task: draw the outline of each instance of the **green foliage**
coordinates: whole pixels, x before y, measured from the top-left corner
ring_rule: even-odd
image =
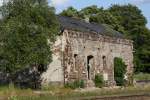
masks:
[[[71,7],[67,7],[69,8],[60,13],[60,15],[64,16],[73,17],[78,17],[78,12],[75,8]]]
[[[114,77],[117,85],[120,86],[124,85],[125,82],[124,77],[124,76],[126,72],[126,66],[122,59],[117,57],[115,58],[114,59]]]
[[[118,20],[121,25],[126,29],[124,30],[130,30],[136,27],[137,26],[142,26],[146,24],[147,22],[141,11],[138,7],[128,4],[129,5],[124,5],[122,6],[118,5],[114,5],[108,9]],[[131,34],[130,32],[129,34]]]
[[[100,11],[96,14],[93,16],[91,14],[90,21],[91,22],[93,22],[103,24],[108,24],[110,28],[111,27],[113,29],[122,33],[125,33],[124,29],[121,25],[120,26],[118,21],[109,11],[103,10]]]
[[[78,81],[73,81],[75,82],[65,84],[65,87],[68,88],[74,89],[79,88],[84,88],[85,86],[84,80],[80,80]]]
[[[2,14],[2,18],[0,22],[0,69],[1,71],[14,72],[19,69],[21,69],[25,67],[35,65],[33,66],[38,66],[42,64],[42,65],[47,66],[48,63],[51,62],[51,45],[50,43],[54,42],[56,36],[58,32],[58,22],[54,13],[54,8],[48,6],[48,4],[46,0],[10,0],[7,4],[3,5],[0,9],[0,11]]]
[[[138,41],[137,44],[138,42],[137,47],[135,54],[135,59],[136,67],[135,65],[136,69],[135,71],[138,73],[139,72],[143,72],[150,73],[150,62],[149,64],[150,60],[150,45],[149,47],[150,43],[150,31],[147,30],[147,31],[140,32],[143,34],[139,35],[139,37],[137,41]]]
[[[79,14],[79,17],[84,18],[88,16],[89,18],[93,15],[94,15],[103,10],[103,8],[99,8],[95,5],[91,5],[93,6],[86,7],[82,9],[79,11],[78,10]]]
[[[124,27],[124,29],[126,32],[126,36],[130,37],[134,42],[134,47],[135,53],[134,53],[135,71],[136,73],[143,72],[150,72],[150,31],[146,26],[147,21],[145,17],[143,15],[140,9],[138,7],[128,4],[130,5],[124,5],[122,6],[118,5],[114,5],[108,9],[111,13],[118,21],[120,25]]]
[[[95,79],[94,80],[95,86],[100,88],[103,87],[104,83],[103,75],[97,74],[96,76],[95,74]]]

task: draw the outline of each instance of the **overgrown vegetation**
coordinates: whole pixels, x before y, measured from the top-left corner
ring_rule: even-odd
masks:
[[[117,57],[115,57],[114,60],[114,78],[116,82],[116,85],[121,86],[125,85],[126,79],[125,81],[124,76],[126,72],[126,66],[122,59]]]
[[[94,80],[95,86],[100,88],[104,86],[104,80],[102,75],[101,74],[97,74],[96,76],[95,74],[95,79]]]
[[[85,86],[84,80],[76,80],[76,81],[68,83],[65,84],[65,87],[68,88],[74,89],[79,88],[84,88]]]

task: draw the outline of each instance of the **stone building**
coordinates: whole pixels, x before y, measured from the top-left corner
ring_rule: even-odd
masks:
[[[48,67],[47,71],[42,74],[42,83],[44,84],[57,83],[63,84],[77,80],[84,80],[86,84],[87,88],[89,86],[94,86],[93,81],[92,81],[97,73],[103,75],[104,79],[107,83],[107,85],[112,86],[116,85],[115,84],[114,75],[114,59],[115,57],[119,57],[123,59],[123,60],[127,66],[126,78],[128,79],[130,74],[132,74],[133,70],[133,46],[132,41],[124,38],[121,33],[118,32],[111,29],[106,25],[102,25],[93,23],[91,23],[81,20],[67,17],[59,16],[58,17],[58,18],[61,24],[61,31],[53,47],[53,61]]]

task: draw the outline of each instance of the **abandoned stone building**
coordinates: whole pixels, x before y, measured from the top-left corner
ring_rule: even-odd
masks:
[[[63,84],[77,80],[84,80],[86,84],[87,88],[89,86],[94,86],[93,84],[93,80],[96,74],[101,74],[109,86],[113,86],[115,85],[114,74],[114,59],[115,57],[119,57],[123,59],[123,60],[127,66],[126,79],[130,78],[129,77],[129,74],[132,74],[133,70],[133,46],[132,41],[125,38],[124,38],[122,34],[118,32],[113,30],[106,25],[101,24],[103,25],[93,23],[85,22],[87,21],[67,17],[59,16],[58,17],[58,18],[61,24],[61,31],[53,47],[53,62],[49,64],[48,69],[47,71],[42,74],[42,84],[58,83]]]

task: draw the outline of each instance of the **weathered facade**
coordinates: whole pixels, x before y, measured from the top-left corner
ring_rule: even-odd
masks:
[[[58,37],[54,45],[53,50],[53,61],[49,66],[47,71],[43,73],[42,77],[43,83],[43,84],[56,83],[60,83],[62,84],[75,81],[76,80],[84,80],[86,84],[86,86],[94,86],[92,81],[94,78],[96,74],[102,74],[104,78],[104,79],[109,86],[113,86],[115,85],[114,74],[114,59],[115,57],[119,57],[123,59],[123,60],[127,66],[127,70],[126,77],[128,79],[130,74],[132,74],[133,70],[133,45],[131,40],[126,40],[128,39],[123,38],[121,34],[115,31],[110,32],[110,29],[108,32],[105,26],[94,24],[88,23],[80,20],[64,17],[59,17],[60,23],[61,21],[62,30],[61,34]]]

